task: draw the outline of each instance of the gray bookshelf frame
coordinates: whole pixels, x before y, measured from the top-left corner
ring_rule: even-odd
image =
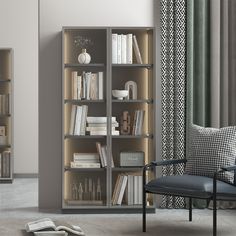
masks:
[[[10,160],[10,176],[9,178],[1,177],[0,179],[0,183],[12,183],[14,178],[13,179],[14,163],[14,114],[14,65],[14,52],[13,48],[5,47],[0,47],[0,52],[5,51],[9,53],[9,62],[8,66],[10,67],[10,78],[4,79],[0,79],[0,83],[9,83],[9,114],[4,115],[0,115],[1,120],[3,118],[8,119],[8,124],[11,128],[10,132],[10,136],[8,138],[9,144],[5,145],[0,145],[1,150],[2,149],[6,148],[11,151]],[[9,128],[8,131],[9,133]]]
[[[111,204],[112,192],[112,172],[140,171],[142,173],[140,168],[111,168],[111,160],[109,161],[106,170],[86,169],[87,170],[81,169],[72,170],[68,167],[64,165],[64,142],[65,138],[82,139],[97,139],[106,140],[109,157],[111,156],[112,150],[112,139],[118,139],[142,139],[151,138],[153,141],[152,149],[151,151],[153,155],[153,160],[157,160],[159,154],[157,148],[161,145],[156,143],[161,139],[157,139],[157,134],[159,130],[157,120],[160,120],[160,116],[157,117],[157,110],[159,101],[157,100],[160,96],[157,88],[160,87],[160,83],[157,79],[157,73],[156,66],[157,62],[156,57],[158,51],[156,47],[156,31],[155,27],[67,27],[62,27],[62,141],[61,149],[62,157],[62,212],[66,213],[135,213],[142,212],[142,205],[134,205],[130,206],[128,205],[114,206]],[[92,103],[99,104],[105,102],[106,114],[108,118],[107,126],[108,130],[107,136],[77,136],[71,137],[68,135],[65,137],[64,130],[64,104],[67,103],[78,104],[78,101],[67,99],[65,99],[64,92],[64,83],[65,79],[64,72],[65,68],[70,68],[75,69],[79,67],[82,68],[99,68],[105,68],[106,76],[106,86],[105,84],[106,92],[105,99],[101,101],[80,101],[79,104],[88,104],[88,106]],[[152,97],[151,99],[139,99],[126,102],[130,104],[139,103],[153,104],[152,120],[153,134],[150,136],[145,135],[137,136],[126,136],[124,135],[111,137],[111,125],[112,109],[114,104],[123,103],[125,101],[118,101],[113,99],[111,94],[112,86],[112,68],[120,69],[118,68],[145,68],[152,71],[153,78],[152,79],[153,86]],[[64,177],[65,171],[82,172],[90,172],[96,171],[99,173],[106,171],[106,205],[100,206],[69,206],[65,204],[64,199],[65,184],[64,183],[65,179]],[[64,52],[64,33],[69,30],[102,30],[106,31],[106,63],[101,63],[82,65],[74,63],[65,63],[64,58],[65,57]],[[153,54],[152,58],[153,62],[152,64],[112,64],[112,51],[111,38],[113,30],[123,31],[147,30],[145,31],[151,30],[153,35],[152,46]],[[154,195],[153,205],[147,208],[147,212],[155,212],[156,204],[156,199]],[[156,172],[154,171],[154,176],[156,176]]]

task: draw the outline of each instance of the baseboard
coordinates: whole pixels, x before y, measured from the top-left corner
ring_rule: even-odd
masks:
[[[13,178],[38,178],[38,173],[17,173],[19,174],[15,173],[13,176],[15,177]]]

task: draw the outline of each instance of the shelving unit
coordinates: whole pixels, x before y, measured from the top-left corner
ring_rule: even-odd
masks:
[[[13,109],[13,50],[10,48],[0,48],[0,183],[12,183],[13,179],[13,117],[12,113]]]
[[[62,140],[62,208],[63,212],[92,212],[96,213],[103,212],[141,212],[141,204],[133,205],[129,205],[124,201],[119,205],[112,205],[112,199],[117,179],[119,174],[142,175],[142,167],[119,167],[120,152],[125,151],[140,151],[144,153],[146,163],[156,159],[155,141],[156,137],[155,117],[156,89],[155,66],[155,29],[146,27],[127,28],[109,27],[94,28],[76,27],[63,27],[62,34]],[[88,106],[88,116],[100,116],[107,117],[107,135],[73,135],[69,133],[71,118],[72,105],[84,105]],[[93,72],[91,73],[103,72],[103,100],[78,100],[72,98],[72,72],[76,70],[79,75],[85,72]],[[112,33],[121,34],[129,34],[136,35],[143,61],[143,64],[138,64],[133,51],[133,64],[112,64]],[[108,162],[106,168],[71,168],[70,163],[73,159],[73,153],[93,153],[97,152],[96,145],[96,141],[107,146]],[[131,116],[131,126],[134,119],[134,114],[136,110],[143,110],[145,113],[142,132],[141,136],[129,134],[125,135],[112,135],[112,122],[111,117],[115,117],[119,124],[119,130],[123,111],[129,111]],[[85,191],[87,179],[91,179],[92,185],[101,186],[101,201],[96,205],[96,201],[86,201],[86,205],[82,204],[68,204],[73,198],[73,187],[80,185]],[[131,80],[137,82],[137,99],[131,100],[118,100],[112,96],[112,89],[124,89],[125,83]],[[92,61],[88,64],[78,64],[77,58],[82,48],[76,48],[74,41],[78,36],[90,39],[93,44],[86,47]],[[151,213],[155,211],[155,200],[152,196],[148,196],[148,209]],[[149,171],[147,178],[155,176],[155,172]],[[112,158],[115,166],[112,168]]]

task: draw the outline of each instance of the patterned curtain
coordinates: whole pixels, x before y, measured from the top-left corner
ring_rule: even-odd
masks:
[[[186,0],[161,0],[161,7],[160,11],[161,15],[161,77],[162,103],[162,160],[175,159],[181,159],[185,158],[185,146],[186,116],[186,111],[185,107],[186,103]],[[184,200],[183,198],[168,196],[163,196],[162,207],[165,208],[180,208],[184,207]],[[163,167],[162,172],[163,176],[178,174],[183,174],[183,165],[176,166]]]

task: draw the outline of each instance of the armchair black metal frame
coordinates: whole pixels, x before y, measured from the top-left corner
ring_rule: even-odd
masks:
[[[218,180],[218,175],[223,172],[228,171],[236,171],[236,165],[232,166],[225,167],[221,167],[219,170],[214,173],[213,179],[205,177],[208,182],[207,184],[209,188],[209,181],[212,188],[208,191],[204,195],[200,196],[193,191],[187,192],[176,189],[172,191],[171,186],[165,188],[158,186],[158,181],[154,183],[151,188],[149,185],[152,182],[146,183],[146,172],[155,167],[160,166],[180,164],[186,164],[187,160],[185,159],[179,160],[167,160],[158,162],[154,161],[149,164],[145,165],[143,169],[143,232],[146,232],[146,207],[147,204],[146,193],[177,196],[189,198],[189,221],[192,221],[192,198],[199,198],[211,200],[213,201],[213,236],[217,236],[217,200],[236,201],[236,186],[229,184],[223,182]],[[161,177],[155,180],[161,179],[166,177]],[[199,177],[201,178],[201,176],[194,176],[194,178]],[[218,193],[219,188],[220,192]]]

